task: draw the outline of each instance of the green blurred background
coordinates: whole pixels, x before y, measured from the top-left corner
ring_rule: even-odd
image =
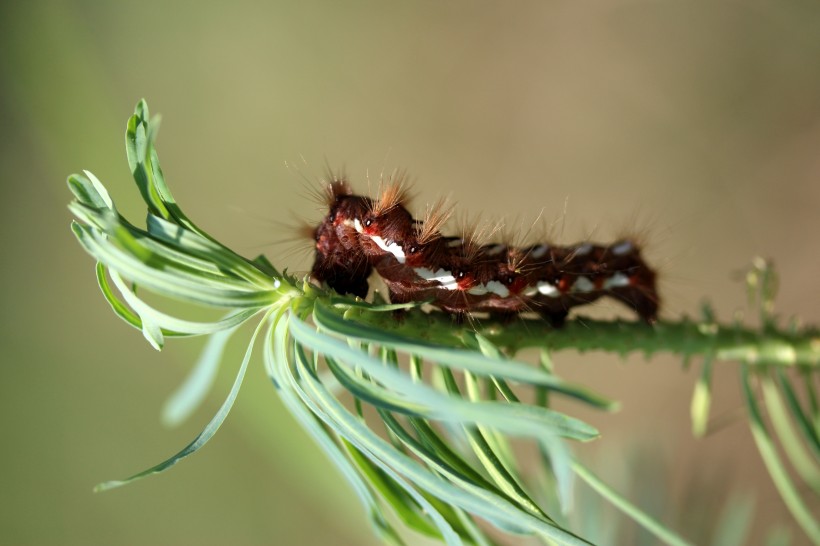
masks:
[[[344,168],[361,191],[384,170],[405,167],[415,180],[416,206],[451,193],[462,210],[507,219],[516,226],[537,217],[559,221],[561,240],[602,239],[639,227],[648,235],[650,258],[661,266],[667,318],[695,312],[707,296],[724,320],[745,304],[740,272],[757,253],[774,259],[781,274],[780,310],[819,323],[817,279],[820,263],[820,5],[816,2],[468,1],[432,2],[55,2],[3,2],[0,10],[0,166],[2,177],[2,325],[0,542],[7,544],[361,544],[374,542],[353,494],[281,407],[257,360],[232,415],[209,447],[168,473],[107,494],[91,494],[94,483],[131,474],[171,454],[192,438],[221,402],[241,347],[234,347],[217,391],[189,425],[169,432],[158,424],[160,405],[184,376],[200,346],[197,341],[174,341],[160,354],[111,313],[96,288],[92,263],[70,235],[66,175],[89,168],[107,185],[121,210],[136,221],[145,214],[128,172],[123,143],[124,123],[142,96],[164,120],[158,146],[166,178],[187,212],[206,229],[244,254],[266,253],[277,266],[306,271],[310,262],[279,241],[293,236],[285,224],[317,217],[316,205],[304,198],[306,182],[322,175],[325,163]],[[618,415],[580,414],[605,431],[602,440],[581,450],[609,480],[642,498],[670,524],[685,529],[706,509],[699,499],[722,499],[728,490],[755,490],[761,522],[794,526],[767,480],[741,415],[735,365],[718,365],[715,412],[729,423],[718,435],[692,441],[687,409],[697,370],[682,371],[674,359],[628,360],[566,354],[558,357],[559,372],[626,402]],[[647,465],[630,475],[625,453],[648,443],[666,478],[646,480]],[[589,314],[623,314],[615,305],[603,304]]]

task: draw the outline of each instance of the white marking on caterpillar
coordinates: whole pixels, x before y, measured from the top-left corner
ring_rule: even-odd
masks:
[[[378,236],[371,235],[370,238],[383,250],[392,254],[396,258],[399,263],[404,264],[406,256],[401,246],[394,242],[387,244],[384,239]]]
[[[548,282],[544,281],[539,281],[536,286],[537,293],[544,295],[552,297],[556,297],[560,295],[558,289],[552,284]]]
[[[549,249],[549,245],[539,245],[530,252],[530,256],[534,259],[539,259],[545,256]]]
[[[434,272],[427,268],[414,268],[414,270],[418,276],[426,280],[438,282],[444,288],[448,290],[454,290],[458,289],[458,284],[451,271],[445,270],[442,267]]]
[[[630,286],[631,282],[629,278],[622,273],[618,272],[611,277],[606,280],[603,287],[607,289],[626,286]]]
[[[590,243],[584,243],[574,249],[573,254],[576,256],[583,256],[588,254],[592,251],[593,247]]]
[[[489,281],[486,285],[488,291],[493,293],[503,298],[508,297],[510,293],[509,289],[502,283],[498,281]]]
[[[623,241],[611,247],[611,250],[614,255],[623,255],[627,254],[632,251],[634,247],[631,241]]]
[[[592,292],[595,288],[594,284],[585,276],[579,276],[575,281],[572,286],[570,290],[574,292]]]
[[[510,293],[509,289],[502,283],[498,281],[489,281],[488,283],[475,286],[467,291],[469,294],[476,295],[482,295],[491,293],[503,298],[508,297]]]
[[[497,244],[490,247],[486,250],[486,254],[489,256],[495,256],[501,253],[506,247],[506,245],[502,244]]]
[[[361,223],[359,219],[355,218],[352,222],[353,226],[358,233],[363,233],[363,228]],[[349,227],[350,225],[350,220],[346,220],[342,223],[347,226]]]

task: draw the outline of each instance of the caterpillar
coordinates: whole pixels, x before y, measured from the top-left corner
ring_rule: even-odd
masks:
[[[504,243],[480,244],[475,236],[443,236],[440,229],[452,212],[441,202],[429,208],[423,220],[414,219],[405,206],[407,196],[401,181],[388,184],[376,199],[355,195],[345,179],[334,177],[323,189],[323,198],[329,211],[314,231],[315,258],[310,277],[340,293],[366,298],[369,288],[368,279],[374,269],[385,283],[392,303],[428,302],[459,319],[476,312],[484,312],[502,318],[530,312],[539,314],[557,328],[563,324],[571,308],[590,303],[606,295],[629,307],[646,323],[653,324],[657,321],[660,300],[656,286],[656,274],[642,258],[638,243],[629,239],[621,239],[607,245],[587,242],[564,246],[541,243],[520,246]]]

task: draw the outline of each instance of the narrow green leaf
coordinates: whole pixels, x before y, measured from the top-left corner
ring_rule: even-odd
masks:
[[[766,532],[764,542],[765,546],[792,546],[794,542],[792,528],[785,525],[777,525]]]
[[[161,119],[158,115],[150,120],[148,128],[148,144],[145,159],[145,168],[150,174],[149,180],[152,186],[152,192],[158,196],[169,216],[174,222],[188,229],[216,242],[213,238],[189,219],[182,211],[173,197],[168,186],[165,181],[154,144],[159,130]]]
[[[404,414],[425,416],[429,417],[429,413],[424,404],[416,403],[408,397],[404,397],[393,393],[348,370],[346,366],[341,365],[333,358],[325,354],[323,356],[329,368],[342,386],[352,394],[357,400],[366,402],[382,410],[399,412]],[[298,334],[293,337],[302,342]]]
[[[429,438],[417,440],[405,430],[398,421],[390,412],[380,411],[379,414],[390,432],[432,470],[444,476],[455,476],[459,479],[466,480],[488,490],[492,490],[502,494],[494,485],[486,480],[456,454],[433,432],[436,441],[430,442]],[[486,543],[486,537],[472,524],[471,520],[465,521],[466,515],[459,517],[459,510],[449,505],[443,503],[438,499],[429,495],[424,496],[448,522],[462,538],[480,543]],[[421,419],[409,419],[417,430],[421,428],[432,433],[432,428],[427,427],[425,421]],[[419,492],[424,495],[424,491]]]
[[[540,444],[540,452],[552,471],[556,481],[559,504],[562,513],[566,514],[570,509],[572,505],[574,482],[574,475],[571,465],[572,459],[569,449],[559,437],[542,436],[539,440]],[[496,388],[508,402],[518,403],[519,399],[508,385],[503,380],[493,377],[492,382]],[[495,353],[500,355],[499,351]]]
[[[496,437],[493,430],[477,422],[475,427],[465,427],[465,433],[477,458],[498,488],[528,511],[537,516],[549,519],[524,489],[510,460],[510,449],[500,438]],[[466,371],[464,375],[469,399],[475,402],[482,400],[474,377]],[[460,395],[455,379],[450,370],[443,370],[448,388],[452,394]]]
[[[524,529],[531,529],[549,538],[558,544],[586,544],[586,542],[562,529],[553,526],[521,511],[504,500],[470,484],[459,482],[457,486],[429,472],[413,459],[397,451],[354,416],[319,383],[302,360],[296,357],[296,365],[302,379],[295,387],[304,386],[305,391],[301,398],[336,431],[389,474],[400,484],[404,483],[399,475],[404,475],[421,489],[426,490],[448,503],[453,504],[486,519]],[[462,541],[443,519],[437,519],[438,514],[434,512],[433,516],[440,530],[446,531],[448,544],[457,544]],[[411,488],[406,491],[413,496],[415,490]],[[423,499],[413,497],[423,505]]]
[[[124,252],[107,241],[104,236],[92,228],[74,223],[72,227],[80,242],[90,254],[110,268],[140,285],[172,298],[219,307],[259,307],[270,304],[278,299],[279,293],[275,291],[261,291],[239,290],[212,286],[202,279],[186,278],[178,272],[155,269],[138,258]]]
[[[411,309],[422,306],[425,302],[414,302],[391,304],[386,303],[380,304],[371,303],[365,300],[357,299],[352,299],[346,296],[330,296],[327,300],[329,307],[336,307],[348,310],[351,309],[362,309],[374,312],[384,312]],[[349,315],[346,312],[344,316]]]
[[[392,508],[405,525],[423,535],[440,539],[444,538],[438,528],[429,521],[419,510],[419,505],[399,486],[385,473],[369,459],[348,442],[344,442],[352,460],[359,468],[370,484]]]
[[[112,310],[126,322],[136,328],[142,330],[142,322],[138,315],[136,314],[117,298],[110,286],[106,275],[107,267],[100,262],[97,262],[96,269],[97,278],[99,286],[106,300],[112,308]]]
[[[147,104],[143,99],[136,106],[134,115],[129,119],[126,130],[126,149],[129,166],[145,203],[153,214],[170,219],[170,215],[157,192],[152,180],[150,169],[145,165],[149,154],[149,150],[152,146],[149,137],[149,114]]]
[[[298,342],[325,355],[334,355],[337,361],[354,363],[387,388],[396,390],[394,394],[375,384],[367,384],[367,390],[374,394],[371,403],[389,400],[391,405],[385,409],[396,410],[403,407],[405,412],[423,415],[433,419],[463,423],[480,422],[499,428],[510,434],[536,436],[555,434],[579,440],[589,440],[597,437],[597,430],[585,423],[554,411],[527,405],[490,402],[475,403],[447,397],[420,383],[415,383],[405,372],[383,366],[380,362],[336,339],[320,333],[294,317],[290,321],[290,330]],[[349,388],[363,387],[351,381]],[[365,396],[364,390],[356,396]]]
[[[84,171],[85,176],[77,174],[70,175],[67,180],[69,188],[75,196],[79,203],[93,209],[107,209],[114,210],[113,203],[105,188],[93,174],[88,171]]]
[[[229,289],[249,290],[272,289],[278,286],[275,279],[269,279],[260,273],[267,283],[260,288],[229,269],[219,267],[220,258],[216,256],[208,256],[194,260],[199,264],[208,264],[207,269],[200,266],[189,267],[187,263],[197,258],[193,252],[183,251],[184,261],[180,260],[180,250],[155,239],[153,235],[137,230],[109,214],[103,231],[125,251],[158,269],[173,270],[178,276],[191,278],[203,284]],[[214,266],[216,266],[216,273],[212,273]]]
[[[386,426],[418,457],[439,474],[458,478],[499,494],[504,493],[473,468],[457,453],[450,446],[448,442],[444,441],[424,419],[414,418],[407,419],[419,435],[419,439],[413,438],[390,412],[381,411],[380,415]]]
[[[598,477],[579,462],[575,461],[572,466],[577,476],[585,482],[613,505],[649,532],[667,544],[674,546],[688,546],[690,543],[631,503],[602,481]]]
[[[549,352],[546,348],[539,351],[539,367],[547,373],[551,375],[554,374],[554,366]],[[536,405],[543,407],[548,407],[550,403],[549,394],[549,389],[541,386],[537,386],[535,391]],[[621,405],[616,401],[612,401],[605,409],[612,411],[616,411]]]
[[[253,264],[261,271],[269,276],[273,278],[279,278],[284,277],[273,265],[265,255],[261,254],[255,258],[250,262]]]
[[[177,426],[186,420],[200,405],[213,385],[227,343],[239,327],[238,326],[219,331],[210,336],[191,372],[185,380],[173,394],[168,398],[161,412],[161,420],[164,425],[171,427]]]
[[[554,436],[546,436],[539,439],[542,455],[546,456],[558,487],[557,491],[559,503],[563,514],[567,514],[571,509],[573,502],[573,494],[575,479],[575,473],[572,465],[573,461],[572,453],[566,443],[560,437]]]
[[[284,312],[275,316],[268,329],[263,349],[263,356],[267,373],[277,389],[281,399],[290,412],[318,444],[352,487],[368,514],[372,525],[379,534],[393,535],[395,532],[390,524],[382,515],[381,509],[371,491],[360,474],[336,442],[321,425],[314,414],[303,403],[297,394],[291,387],[293,380],[290,367],[292,348],[288,333],[288,316]]]
[[[772,378],[768,375],[760,374],[759,378],[760,384],[768,414],[771,420],[775,432],[785,453],[800,477],[813,491],[816,495],[820,496],[820,469],[806,451],[795,431],[791,420],[788,415],[785,404]]]
[[[785,396],[786,401],[791,412],[806,443],[812,451],[814,458],[820,460],[820,438],[817,431],[812,424],[810,416],[806,414],[793,388],[789,379],[784,370],[778,368],[776,372],[778,383]],[[806,383],[806,388],[813,393],[812,376],[809,372],[809,374],[801,374],[801,376]]]
[[[432,469],[446,477],[454,471],[459,480],[466,478],[468,482],[503,497],[512,502],[514,501],[508,497],[492,483],[479,474],[463,459],[451,449],[449,444],[458,443],[453,440],[446,442],[440,438],[431,428],[425,426],[425,421],[420,419],[410,419],[414,427],[419,433],[419,441],[408,435],[401,437],[415,454]],[[476,544],[488,546],[494,544],[462,509],[448,505],[443,505],[439,510],[445,514],[454,513],[464,528],[468,531],[469,535]],[[505,523],[491,521],[494,525],[511,533],[522,534],[522,529]],[[385,422],[393,431],[396,421],[385,418]],[[431,441],[424,431],[429,431],[430,436],[434,436],[436,441]],[[436,499],[430,499],[434,503],[442,503]],[[453,521],[452,516],[447,516],[449,521]],[[443,467],[438,465],[444,463]]]
[[[366,431],[373,434],[360,419],[354,417],[322,386],[314,372],[310,368],[309,361],[299,345],[295,345],[294,362],[300,378],[299,382],[291,381],[291,385],[297,388],[297,392],[302,400],[315,415],[327,423],[335,432],[360,451],[372,461],[416,502],[426,511],[448,545],[462,545],[461,539],[441,514],[437,512],[413,486],[402,478],[401,474],[393,469],[394,465],[383,462],[368,449],[370,444],[360,435],[350,433],[349,427],[353,426],[361,432]],[[379,438],[378,441],[389,458],[400,459],[406,456]],[[299,387],[305,384],[310,391],[310,395]],[[342,421],[347,427],[341,426]]]
[[[122,486],[142,478],[165,471],[203,447],[213,436],[224,421],[231,409],[241,386],[252,352],[257,335],[264,325],[271,312],[269,311],[256,327],[245,354],[233,385],[225,401],[211,420],[197,437],[183,449],[168,459],[152,467],[123,480],[114,480],[101,483],[95,487],[95,491],[103,491]]]
[[[816,367],[813,369],[801,369],[800,373],[804,378],[805,388],[810,410],[811,420],[815,433],[816,437],[820,438],[820,405],[817,394],[817,385],[816,381],[820,376]],[[820,345],[820,334],[816,334],[813,344]]]
[[[820,543],[820,525],[801,499],[797,490],[787,472],[767,431],[750,383],[749,365],[741,364],[741,376],[744,394],[750,417],[749,423],[752,431],[753,437],[766,467],[781,497],[794,518],[813,542]]]
[[[504,361],[503,366],[479,353],[429,344],[396,335],[353,320],[345,319],[317,300],[313,317],[317,324],[329,331],[345,337],[378,344],[409,353],[446,366],[467,370],[478,375],[502,377],[508,380],[544,386],[595,406],[609,408],[613,403],[582,388],[569,384],[552,375],[521,362],[510,360]]]
[[[110,271],[111,278],[125,300],[139,315],[143,321],[150,320],[154,324],[168,330],[193,335],[208,335],[240,325],[261,311],[255,308],[241,310],[228,314],[225,318],[212,322],[202,322],[190,321],[171,316],[155,309],[144,302],[131,290],[116,271]]]
[[[113,202],[104,186],[94,174],[88,170],[84,170],[85,175],[90,182],[105,207],[113,211],[116,211]]]
[[[157,319],[158,312],[151,308],[140,299],[127,287],[115,271],[110,271],[109,273],[115,285],[119,290],[124,299],[139,316],[142,323],[142,332],[144,336],[156,350],[161,350],[164,343],[164,339],[160,325]]]
[[[147,225],[148,233],[161,241],[179,249],[190,255],[194,256],[205,262],[214,264],[227,274],[231,274],[254,284],[258,287],[266,289],[272,289],[276,280],[261,271],[254,265],[224,246],[193,231],[153,215],[149,214],[147,218]]]
[[[712,545],[717,546],[742,546],[747,543],[747,539],[754,514],[754,498],[749,494],[741,495],[736,495],[731,496],[726,502],[723,512],[713,536]]]

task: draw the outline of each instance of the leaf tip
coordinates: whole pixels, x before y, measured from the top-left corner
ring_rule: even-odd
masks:
[[[95,493],[99,493],[107,491],[113,489],[117,488],[127,483],[126,481],[116,480],[112,480],[100,483],[95,486],[92,491]]]

